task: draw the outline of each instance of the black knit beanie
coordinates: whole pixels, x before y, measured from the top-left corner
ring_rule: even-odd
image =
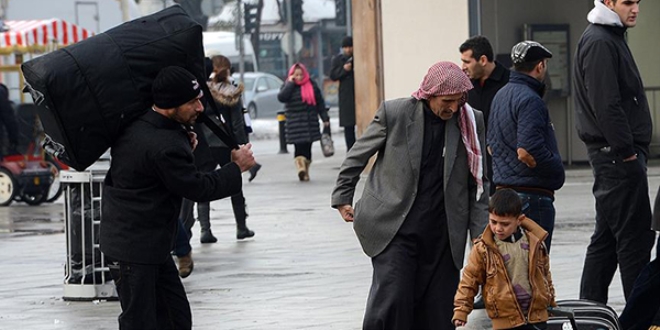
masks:
[[[152,94],[155,105],[162,109],[169,109],[177,107],[203,95],[200,85],[194,75],[184,68],[176,66],[170,66],[161,70],[153,82],[152,89]]]
[[[345,47],[353,47],[353,40],[351,36],[347,36],[342,39],[342,43],[341,44],[342,48]]]

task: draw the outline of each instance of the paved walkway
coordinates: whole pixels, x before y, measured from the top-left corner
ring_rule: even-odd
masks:
[[[294,172],[292,146],[289,154],[278,154],[278,140],[254,140],[255,153],[263,167],[253,182],[244,181],[244,191],[248,204],[248,226],[257,232],[253,240],[236,242],[234,221],[229,200],[212,202],[212,230],[219,240],[216,244],[199,244],[199,227],[194,227],[193,243],[195,268],[191,276],[183,280],[192,306],[195,329],[360,329],[371,276],[370,260],[362,253],[351,226],[343,222],[336,211],[329,207],[331,190],[344,154],[343,135],[335,129],[336,156],[324,159],[318,145],[314,144],[310,183],[299,182]],[[35,235],[30,232],[0,232],[0,267],[4,275],[0,285],[0,329],[117,329],[118,303],[109,301],[69,302],[62,300],[62,280],[66,252],[62,218],[62,200],[55,204],[33,207],[17,204],[7,208],[0,208],[0,218],[23,219],[11,226],[55,228],[51,234]],[[568,170],[568,183],[557,195],[557,227],[553,242],[552,269],[559,299],[577,298],[584,253],[593,225],[594,213],[590,170],[583,168]],[[620,311],[623,303],[620,281],[617,274],[612,284],[610,303]],[[481,310],[471,314],[470,329],[484,329],[488,327]],[[651,167],[651,187],[658,187],[660,167]]]

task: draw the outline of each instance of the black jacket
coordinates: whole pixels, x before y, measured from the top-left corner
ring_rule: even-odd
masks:
[[[303,103],[301,95],[301,87],[295,83],[287,80],[283,85],[278,95],[278,100],[285,104],[285,111],[286,121],[285,128],[286,142],[290,144],[305,143],[309,143],[320,140],[321,135],[318,118],[320,117],[325,122],[329,120],[323,97],[317,85],[312,80],[316,102],[314,106]]]
[[[576,106],[577,127],[579,136],[590,149],[608,146],[622,158],[627,158],[640,151],[647,155],[652,133],[652,123],[648,104],[640,74],[624,37],[626,28],[596,24],[590,24],[585,30],[578,44],[573,67],[573,84]]]
[[[495,62],[495,68],[491,74],[486,80],[483,87],[478,79],[472,80],[473,88],[468,93],[468,103],[473,109],[481,110],[484,115],[484,120],[487,129],[491,105],[496,93],[509,82],[510,71],[498,62]]]
[[[353,66],[353,70],[347,72],[343,67],[350,57],[340,54],[333,58],[332,63],[332,67],[330,73],[330,78],[335,81],[339,81],[339,125],[343,127],[348,126],[355,126],[356,122],[355,107],[354,76],[354,63]]]
[[[111,166],[104,183],[100,235],[100,243],[101,251],[114,260],[136,263],[151,264],[159,264],[169,258],[177,229],[177,221],[183,197],[198,202],[215,200],[238,193],[242,187],[240,168],[233,163],[209,173],[201,173],[196,170],[192,152],[187,134],[180,124],[150,110],[128,126],[113,145],[111,151]]]

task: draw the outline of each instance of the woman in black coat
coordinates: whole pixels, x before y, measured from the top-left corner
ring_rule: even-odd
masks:
[[[329,127],[329,118],[322,94],[319,88],[310,78],[309,74],[304,65],[300,63],[296,63],[289,69],[289,76],[286,82],[282,87],[278,95],[278,100],[285,104],[285,108],[286,124],[285,128],[286,142],[289,144],[294,144],[295,153],[294,154],[298,176],[300,181],[309,181],[309,168],[312,159],[311,148],[314,141],[320,140],[321,136],[318,119],[320,117],[323,122],[325,127]]]
[[[242,84],[236,85],[230,81],[231,62],[226,56],[217,55],[212,58],[213,76],[207,84],[220,113],[214,113],[211,107],[207,107],[206,112],[209,117],[220,124],[220,115],[229,127],[237,143],[242,144],[248,143],[247,133],[245,129],[244,112],[242,97],[244,88]],[[248,215],[246,209],[246,201],[242,191],[235,195],[231,196],[231,201],[236,223],[237,239],[253,237],[255,233],[247,227],[246,222]],[[213,160],[213,167],[217,165],[223,166],[231,162],[231,148],[227,147],[211,130],[204,126],[204,131],[210,151],[210,155]],[[198,203],[198,214],[202,232],[200,240],[203,243],[214,243],[218,240],[212,235],[210,228],[210,204]]]

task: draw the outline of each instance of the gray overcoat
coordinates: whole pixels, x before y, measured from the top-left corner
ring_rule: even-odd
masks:
[[[364,251],[368,256],[373,257],[382,252],[393,238],[406,218],[416,197],[421,165],[424,128],[423,102],[412,98],[404,98],[384,102],[378,110],[372,122],[348,153],[340,169],[336,186],[333,190],[331,204],[335,208],[340,205],[348,204],[352,205],[356,185],[371,156],[378,153],[377,158],[366,182],[362,196],[354,206],[354,229]],[[444,195],[451,250],[454,262],[458,269],[462,269],[468,231],[473,239],[482,233],[488,221],[488,213],[487,209],[489,185],[486,173],[482,177],[485,192],[477,201],[476,196],[477,187],[472,178],[468,167],[466,147],[462,141],[457,119],[458,115],[454,115],[446,124],[445,133],[444,160]],[[477,126],[477,131],[482,152],[486,152],[483,116],[480,111],[474,110]],[[483,167],[485,173],[486,165],[484,156]]]

